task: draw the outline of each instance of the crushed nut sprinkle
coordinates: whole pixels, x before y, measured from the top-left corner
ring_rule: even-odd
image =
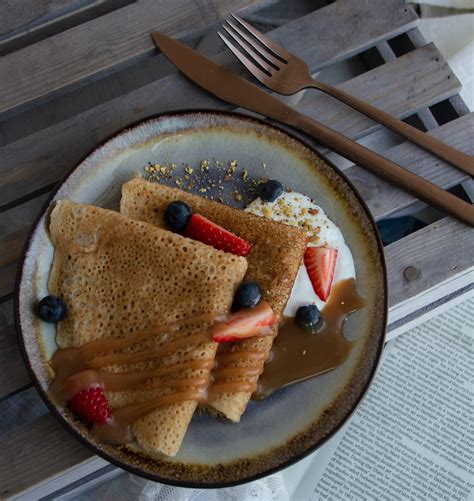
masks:
[[[213,157],[210,160],[206,159],[198,160],[195,165],[184,162],[177,164],[171,163],[171,159],[167,158],[161,163],[149,163],[143,167],[144,177],[150,181],[157,182],[172,183],[181,189],[198,192],[207,198],[221,200],[224,204],[225,183],[231,182],[230,186],[231,190],[230,196],[238,202],[258,196],[257,192],[258,186],[267,180],[262,178],[251,178],[248,169],[238,166],[238,160],[228,160],[223,162]]]
[[[285,215],[289,218],[291,218],[293,216],[293,212],[290,206],[286,205],[282,210]]]
[[[272,211],[269,206],[265,206],[263,209],[263,213],[264,217],[271,218],[272,216]]]

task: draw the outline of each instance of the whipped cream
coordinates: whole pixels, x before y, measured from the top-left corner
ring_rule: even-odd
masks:
[[[306,231],[309,240],[308,245],[316,247],[325,246],[338,250],[333,286],[339,280],[350,278],[355,278],[355,268],[351,251],[345,242],[341,231],[326,215],[321,207],[315,204],[308,196],[295,192],[284,192],[275,202],[264,202],[259,198],[253,200],[245,210],[254,214],[300,228]],[[303,262],[300,267],[289,299],[284,312],[284,316],[294,316],[301,305],[314,304],[321,310],[325,304],[315,293]]]

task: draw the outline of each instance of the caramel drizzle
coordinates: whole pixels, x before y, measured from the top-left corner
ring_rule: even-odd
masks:
[[[255,358],[255,367],[239,368],[219,368],[212,372],[215,362],[213,358],[203,358],[150,370],[113,373],[102,369],[112,366],[131,366],[149,361],[158,362],[176,351],[189,349],[205,342],[211,342],[211,336],[208,329],[194,334],[166,342],[170,334],[191,323],[215,322],[222,319],[223,315],[213,316],[206,315],[160,327],[130,338],[109,338],[90,342],[78,348],[66,348],[57,350],[49,363],[56,374],[49,391],[60,403],[65,404],[81,389],[93,385],[102,385],[107,391],[150,390],[164,387],[173,392],[144,402],[130,404],[113,410],[112,419],[101,425],[96,424],[92,431],[98,438],[115,443],[125,443],[131,439],[130,426],[137,420],[161,407],[187,401],[206,402],[208,398],[209,388],[212,395],[237,391],[253,391],[261,369],[262,355],[249,354]],[[160,346],[133,353],[117,353],[142,343],[148,344],[159,336]],[[241,360],[245,352],[228,354],[222,357],[222,361],[228,362],[236,357]],[[188,370],[199,372],[192,377],[180,378],[180,374]],[[225,381],[229,377],[233,377],[233,381]],[[255,382],[249,383],[248,378],[252,378]]]
[[[92,384],[99,384],[109,391],[122,391],[143,389],[166,388],[174,391],[158,398],[114,409],[112,419],[105,424],[94,426],[93,433],[101,440],[116,443],[124,443],[131,440],[131,426],[134,422],[161,407],[191,401],[205,403],[223,393],[244,392],[254,394],[261,398],[292,382],[310,377],[335,367],[347,358],[351,345],[341,335],[333,356],[311,368],[304,377],[289,374],[272,379],[272,375],[286,369],[276,343],[268,361],[266,352],[256,352],[240,349],[237,342],[230,351],[218,353],[215,359],[203,358],[150,370],[115,373],[101,370],[106,367],[119,365],[128,366],[152,360],[156,362],[181,349],[186,349],[211,340],[209,329],[192,335],[166,342],[170,335],[189,324],[211,322],[222,320],[222,315],[215,316],[205,315],[157,328],[130,338],[112,338],[93,341],[79,348],[69,348],[57,350],[50,362],[56,376],[49,390],[61,403],[66,403],[77,391]],[[355,292],[355,280],[340,281],[335,287],[331,299],[323,310],[324,325],[320,333],[308,336],[319,336],[329,347],[328,340],[340,335],[346,315],[364,305]],[[160,346],[134,353],[116,353],[153,340],[159,335]],[[205,375],[182,378],[173,377],[187,370],[204,371]],[[283,325],[283,337],[288,334],[288,327]]]

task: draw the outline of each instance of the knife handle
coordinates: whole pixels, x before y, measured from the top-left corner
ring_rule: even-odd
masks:
[[[423,201],[460,220],[472,227],[474,223],[474,205],[462,200],[436,185],[400,166],[388,159],[368,149],[354,141],[318,122],[302,114],[297,114],[291,124],[313,136],[320,143],[383,179],[409,192]]]

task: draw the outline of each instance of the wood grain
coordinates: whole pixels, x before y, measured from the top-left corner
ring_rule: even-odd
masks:
[[[31,381],[23,360],[17,340],[16,336],[13,312],[13,299],[0,304],[0,400],[30,384]]]
[[[0,445],[2,452],[0,456],[0,497],[6,498],[48,478],[64,471],[92,457],[92,453],[71,436],[56,420],[52,415],[48,414],[28,424],[14,428],[10,433],[0,436]]]
[[[432,43],[424,46],[335,87],[349,93],[393,115],[403,118],[431,105],[454,95],[461,89],[461,85],[436,47]],[[309,90],[295,108],[352,138],[357,139],[374,131],[382,126],[372,120],[329,96]]]
[[[38,214],[40,209],[47,199],[47,195],[42,195],[9,210],[0,213],[0,233],[2,237],[0,241],[0,297],[7,295],[13,291],[14,281],[16,273],[16,265],[23,248],[25,240],[33,222]]]
[[[389,282],[389,303],[391,307],[406,299],[414,296],[454,275],[463,269],[472,265],[472,255],[468,251],[474,247],[474,230],[466,231],[464,226],[450,219],[444,219],[386,247],[386,253]],[[26,426],[15,428],[6,436],[0,436],[0,478],[5,479],[1,487],[10,494],[20,491],[46,478],[60,473],[78,463],[92,457],[88,451],[68,434],[56,421],[52,415],[47,415]],[[409,282],[405,279],[404,270],[411,265],[420,271],[418,277]],[[451,244],[456,240],[456,248]],[[46,435],[48,440],[44,441]]]
[[[159,30],[179,38],[189,33],[190,25],[198,32],[206,25],[228,15],[230,10],[245,11],[268,4],[272,0],[240,0],[220,2],[216,0],[187,0],[173,1],[139,0],[134,3],[80,25],[7,55],[0,59],[0,113],[31,102],[72,84],[115,68],[129,64],[156,51],[150,36],[151,31]],[[81,63],[71,64],[72,60]]]
[[[127,4],[132,3],[137,0],[36,0],[32,2],[28,0],[0,0],[0,11],[2,15],[0,23],[0,56],[4,55],[27,46],[45,38],[64,31],[94,18],[122,7]]]
[[[446,280],[473,265],[474,229],[468,228],[463,224],[449,218],[444,218],[406,237],[391,244],[385,248],[389,288],[389,306],[393,306],[414,296]],[[409,267],[414,268],[414,273],[411,273],[412,280],[406,280],[405,271]]]
[[[27,0],[0,0],[0,10],[2,13],[0,20],[0,43],[15,32],[25,32],[30,29],[35,23],[40,24],[47,21],[51,21],[63,14],[65,9],[70,11],[79,8],[79,2],[76,0],[71,2],[71,0],[36,0],[34,3]],[[91,0],[94,4],[101,0]]]
[[[387,217],[397,211],[408,207],[419,200],[408,193],[384,181],[358,166],[352,166],[344,171],[355,185],[369,207],[373,216],[377,220]],[[446,189],[450,188],[471,178],[468,175],[445,162],[425,152],[411,143],[406,142],[384,152],[383,155],[422,177]],[[429,134],[455,147],[469,155],[474,155],[474,112],[431,131]]]
[[[87,152],[116,130],[150,114],[182,108],[209,108],[230,109],[230,105],[223,103],[197,87],[179,74],[175,73],[128,94],[2,148],[0,154],[3,160],[0,166],[0,201],[7,203],[57,181],[68,170],[82,159]],[[436,100],[436,94],[443,96],[453,95],[459,89],[459,84],[436,49],[431,44],[343,84],[345,88],[389,111],[399,114],[409,114]],[[349,137],[355,138],[374,130],[379,126],[365,117],[326,96],[320,96],[308,93],[303,102],[296,107]],[[238,64],[227,54],[221,54],[213,58],[217,62],[242,71]],[[413,68],[416,64],[420,67],[416,72]]]

